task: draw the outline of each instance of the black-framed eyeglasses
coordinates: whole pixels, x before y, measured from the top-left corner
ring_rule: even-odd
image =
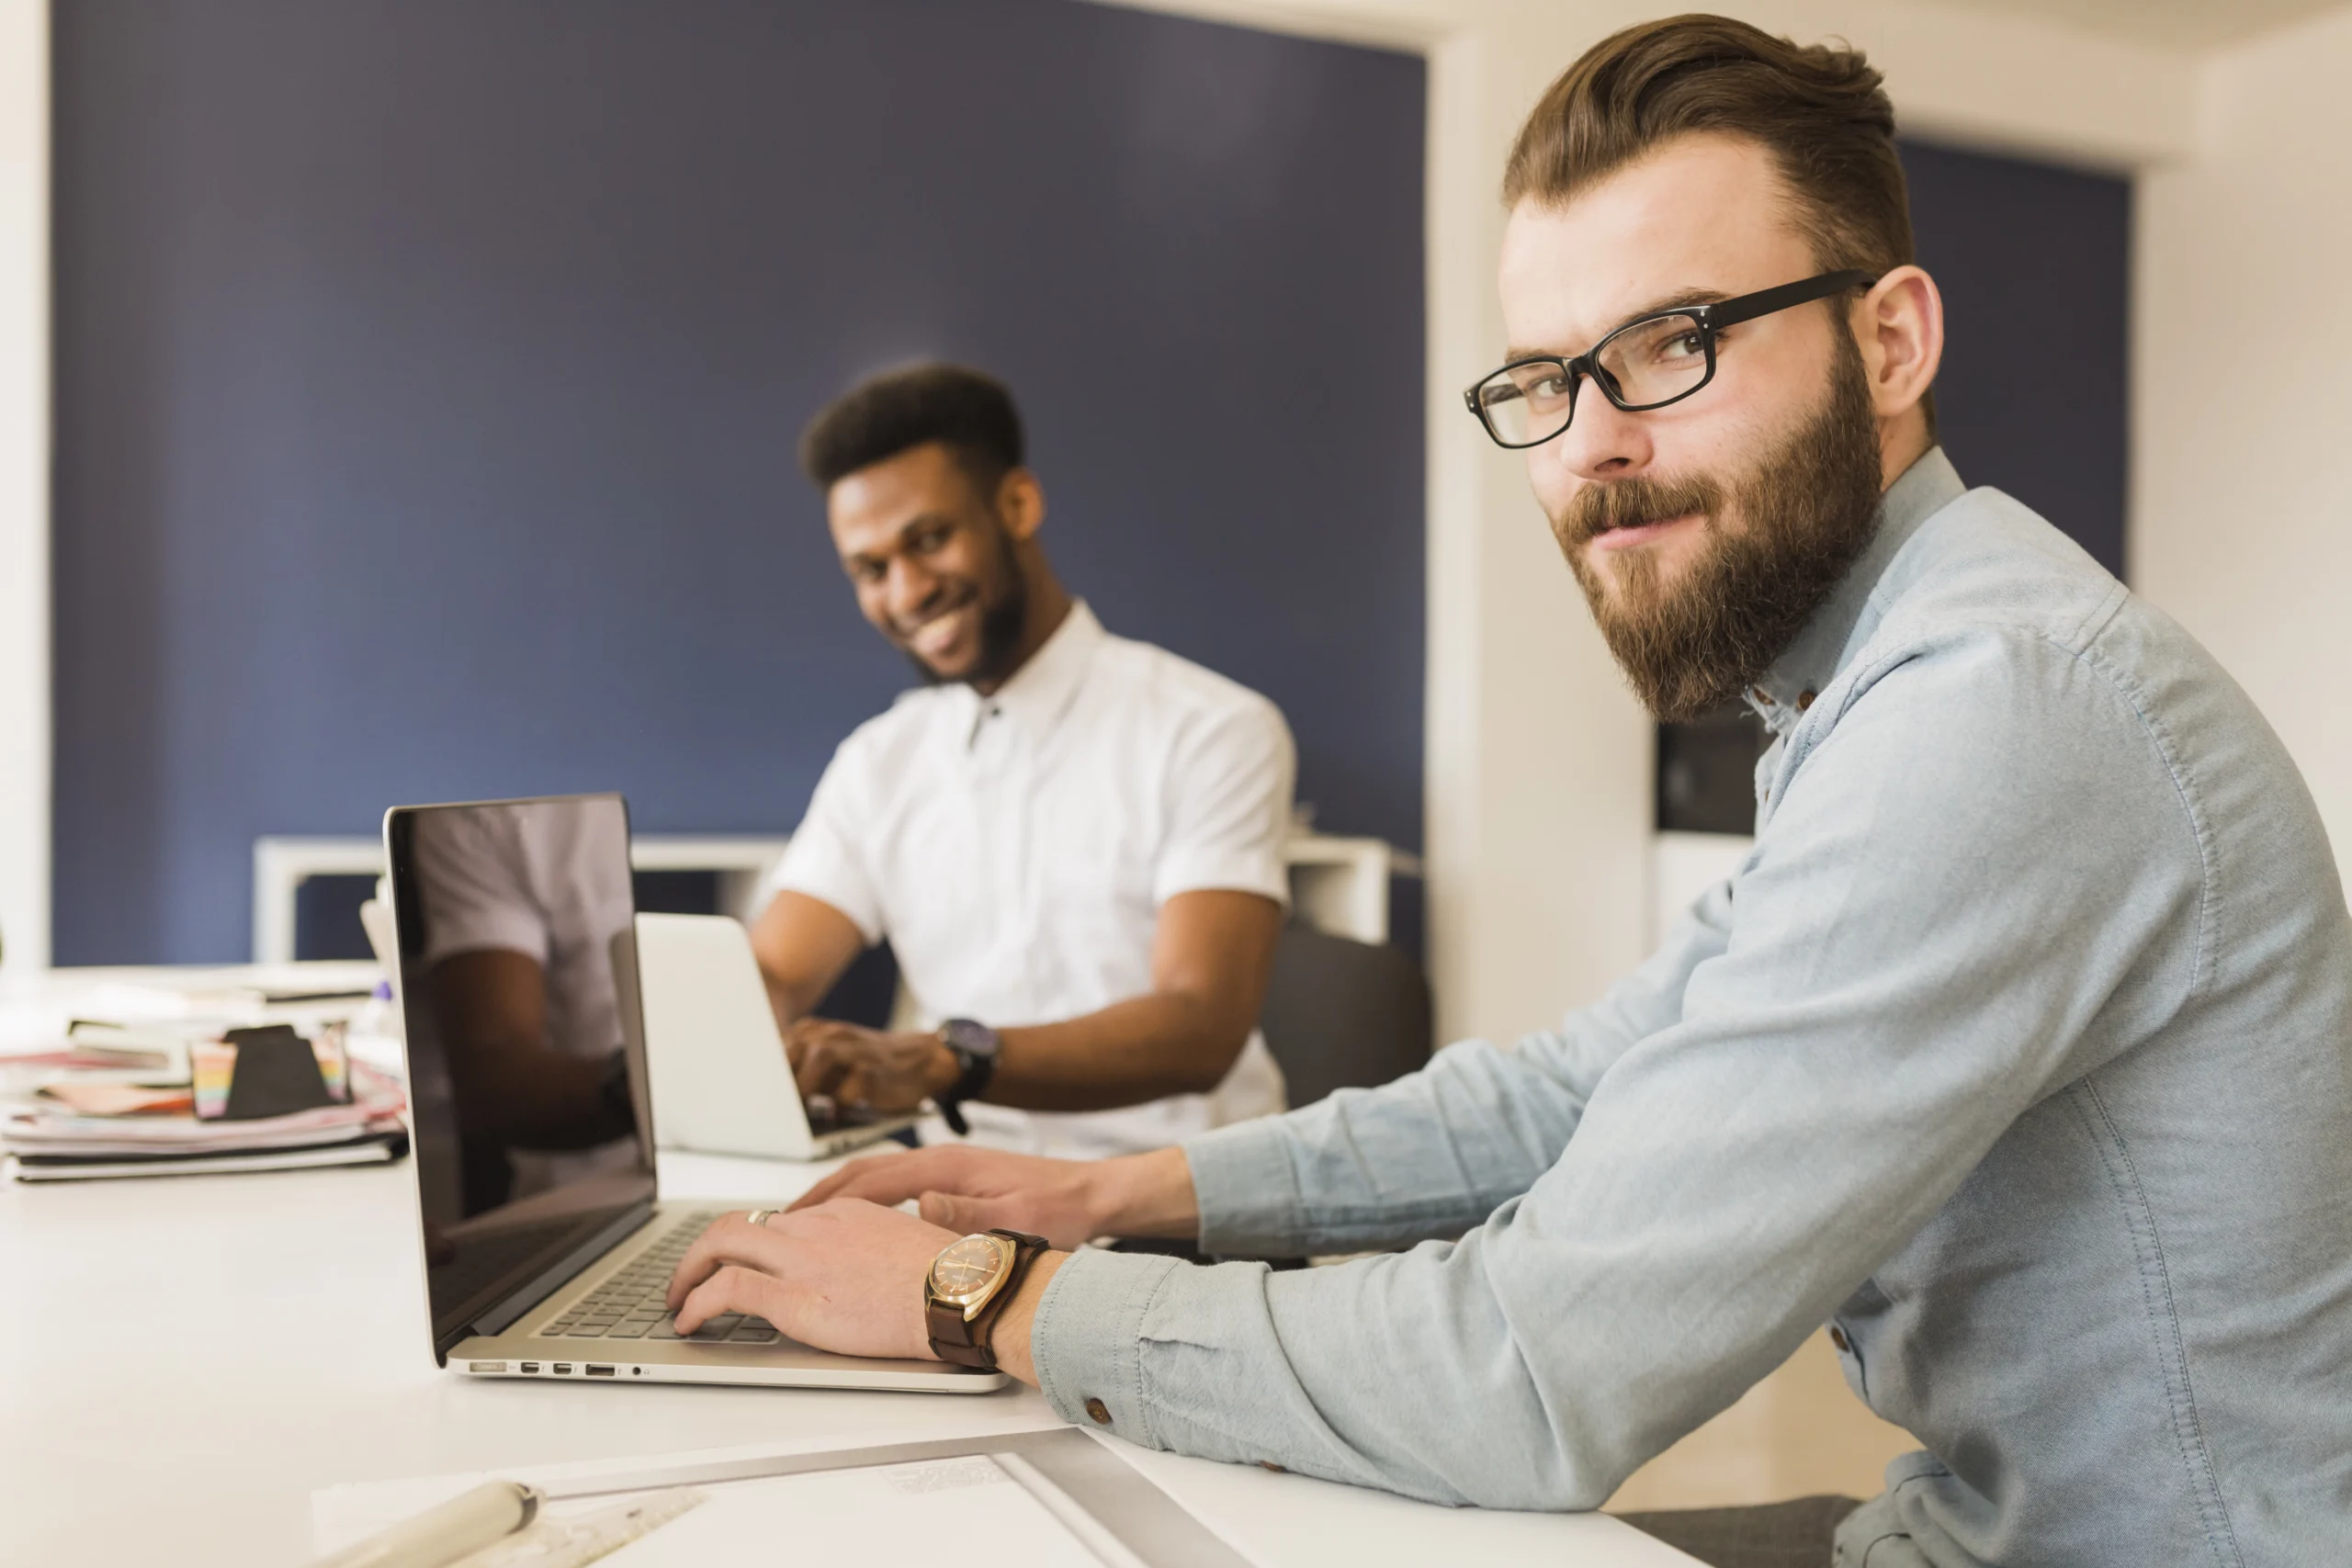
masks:
[[[1579,381],[1588,376],[1617,409],[1634,412],[1667,406],[1696,393],[1712,379],[1716,368],[1716,335],[1725,328],[1878,281],[1868,272],[1847,269],[1727,299],[1649,313],[1617,327],[1581,356],[1532,356],[1509,363],[1465,390],[1464,400],[1495,442],[1507,449],[1523,449],[1552,440],[1570,426]]]

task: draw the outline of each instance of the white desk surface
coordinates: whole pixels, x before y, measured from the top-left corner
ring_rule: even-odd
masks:
[[[1010,1429],[1051,1417],[1040,1395],[1023,1386],[980,1397],[845,1392],[547,1384],[463,1379],[438,1371],[430,1352],[414,1225],[412,1168],[402,1165],[249,1176],[0,1187],[0,1556],[10,1562],[291,1568],[311,1560],[311,1494],[344,1483],[837,1436],[1001,1420]],[[1449,1510],[1295,1476],[1125,1449],[1119,1451],[1266,1568],[1324,1563],[1341,1546],[1355,1568],[1450,1561],[1575,1568],[1666,1568],[1691,1561],[1609,1517]],[[792,1196],[826,1168],[674,1155],[662,1163],[663,1197],[751,1201]],[[0,1009],[17,1015],[55,987],[15,985]]]

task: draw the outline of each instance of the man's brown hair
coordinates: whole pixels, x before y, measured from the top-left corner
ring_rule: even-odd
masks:
[[[1915,259],[1905,181],[1894,140],[1896,117],[1880,74],[1857,49],[1826,45],[1802,47],[1736,19],[1690,13],[1626,28],[1594,46],[1555,82],[1527,118],[1510,154],[1502,187],[1506,205],[1561,203],[1678,136],[1709,131],[1749,140],[1764,148],[1796,198],[1793,220],[1811,247],[1818,271],[1860,269],[1878,276]]]
[[[1858,267],[1878,275],[1914,259],[1904,173],[1894,144],[1894,112],[1879,73],[1858,50],[1826,45],[1802,47],[1736,19],[1695,13],[1629,27],[1595,45],[1554,83],[1529,116],[1513,146],[1504,178],[1505,202],[1560,203],[1677,136],[1709,131],[1747,139],[1765,148],[1801,205],[1796,218],[1822,271]]]

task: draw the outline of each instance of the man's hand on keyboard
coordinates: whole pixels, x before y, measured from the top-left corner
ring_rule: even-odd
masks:
[[[923,1281],[935,1256],[959,1235],[900,1211],[859,1200],[842,1199],[771,1217],[755,1228],[742,1213],[729,1213],[713,1224],[689,1249],[672,1280],[667,1297],[680,1335],[691,1335],[707,1320],[731,1313],[763,1317],[790,1337],[819,1348],[857,1356],[932,1359],[923,1314]]]
[[[792,1206],[795,1212],[846,1197],[888,1205],[917,1199],[922,1218],[959,1235],[1002,1227],[1045,1236],[1056,1248],[1075,1248],[1098,1235],[1196,1239],[1200,1222],[1189,1165],[1180,1146],[1107,1160],[1075,1160],[1034,1156],[956,1143],[854,1159],[819,1182]]]

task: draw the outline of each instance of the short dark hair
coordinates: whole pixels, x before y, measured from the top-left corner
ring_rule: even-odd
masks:
[[[936,442],[944,445],[984,492],[992,492],[1004,475],[1024,463],[1024,441],[1021,419],[1008,388],[978,369],[932,362],[885,373],[865,380],[820,411],[800,435],[799,455],[803,470],[820,491],[828,491],[842,478],[920,446]]]

